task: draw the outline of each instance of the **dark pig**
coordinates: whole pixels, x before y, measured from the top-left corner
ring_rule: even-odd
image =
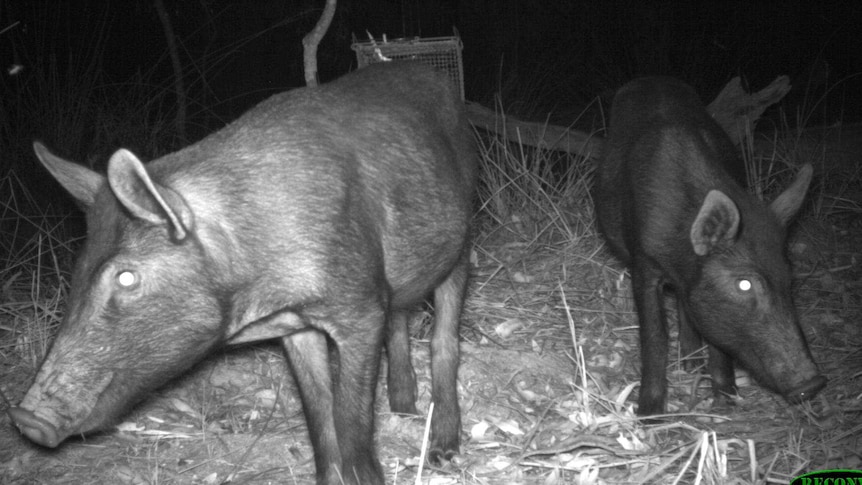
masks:
[[[416,63],[382,63],[367,67],[318,88],[304,88],[273,96],[218,132],[189,147],[144,165],[129,151],[117,150],[108,163],[107,177],[54,156],[38,142],[34,146],[39,159],[87,211],[88,237],[75,269],[69,302],[61,329],[24,400],[8,413],[23,433],[37,443],[53,448],[69,436],[106,428],[154,388],[181,374],[220,345],[280,337],[297,381],[311,437],[319,483],[384,483],[373,440],[373,404],[381,350],[385,338],[389,347],[391,400],[394,411],[415,412],[415,380],[409,358],[405,312],[433,291],[437,317],[431,341],[434,404],[432,458],[445,459],[458,452],[460,416],[456,392],[459,322],[468,271],[467,253],[476,167],[474,144],[461,101],[445,75]]]
[[[595,201],[599,226],[614,253],[629,266],[640,327],[642,374],[638,415],[663,414],[667,391],[666,376],[668,332],[662,301],[663,288],[672,287],[678,300],[681,348],[684,355],[700,347],[701,336],[708,345],[708,368],[716,397],[735,393],[734,360],[753,373],[759,382],[794,403],[810,398],[826,385],[826,378],[819,374],[801,329],[791,295],[791,268],[785,252],[786,226],[801,205],[812,175],[811,165],[804,165],[790,186],[768,206],[740,186],[745,169],[729,137],[709,115],[693,89],[682,82],[668,78],[642,78],[620,88],[613,101],[605,153],[599,167]]]

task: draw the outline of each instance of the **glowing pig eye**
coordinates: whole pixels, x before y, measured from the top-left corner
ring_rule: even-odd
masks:
[[[117,282],[121,287],[130,288],[138,283],[138,276],[134,272],[126,270],[118,273],[116,277]]]
[[[746,292],[751,290],[752,286],[752,284],[750,280],[746,279],[741,279],[737,281],[737,286],[740,291]]]

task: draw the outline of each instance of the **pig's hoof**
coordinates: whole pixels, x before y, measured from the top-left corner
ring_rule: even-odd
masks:
[[[638,402],[638,408],[636,412],[641,423],[648,424],[653,424],[661,422],[661,420],[653,416],[664,414],[665,404],[664,406],[665,397],[651,398],[647,395],[640,395]]]
[[[448,449],[446,450],[438,448],[434,448],[429,450],[427,459],[430,464],[437,466],[443,466],[459,454],[457,449]]]
[[[655,425],[665,423],[668,418],[663,416],[664,412],[664,405],[663,401],[659,401],[657,405],[655,402],[639,403],[636,413],[638,422],[642,425]]]
[[[638,416],[637,420],[641,425],[646,426],[665,424],[667,422],[667,418],[658,417],[653,415],[647,416]]]
[[[59,444],[60,440],[56,429],[52,424],[37,416],[32,412],[19,407],[15,407],[8,410],[9,415],[21,432],[31,440],[36,443],[46,447],[53,448]]]
[[[826,386],[827,380],[823,375],[818,375],[797,388],[785,394],[785,398],[791,403],[796,404],[812,398],[822,389]]]

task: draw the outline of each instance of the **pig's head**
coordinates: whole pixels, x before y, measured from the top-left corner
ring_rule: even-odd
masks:
[[[811,178],[811,165],[805,165],[791,185],[767,207],[753,198],[739,200],[740,206],[723,193],[715,189],[707,195],[691,229],[691,242],[695,253],[701,258],[700,273],[688,296],[686,306],[693,325],[707,341],[742,364],[765,386],[781,394],[789,401],[795,403],[813,396],[826,384],[826,378],[819,374],[801,329],[791,295],[792,276],[784,248],[787,224],[800,207]]]
[[[39,159],[87,211],[88,237],[74,273],[70,297],[61,329],[21,405],[8,411],[19,429],[34,442],[54,448],[66,437],[105,427],[153,389],[192,366],[223,339],[223,312],[218,297],[220,291],[207,255],[195,233],[195,222],[189,206],[177,192],[152,180],[142,163],[131,153],[120,149],[110,160],[107,177],[53,155],[37,142],[34,146]]]

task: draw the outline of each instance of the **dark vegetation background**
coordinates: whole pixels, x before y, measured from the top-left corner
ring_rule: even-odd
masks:
[[[633,77],[650,74],[675,75],[694,85],[707,101],[733,76],[741,75],[754,88],[760,88],[782,73],[791,76],[795,89],[784,104],[792,114],[798,107],[809,111],[806,124],[856,121],[862,112],[862,37],[856,33],[862,22],[862,6],[857,2],[658,2],[547,0],[340,0],[332,26],[318,50],[319,77],[324,82],[357,67],[350,45],[353,36],[366,41],[368,33],[376,37],[449,36],[455,27],[463,39],[467,99],[492,106],[497,94],[510,115],[590,130],[601,127],[603,121],[596,96],[607,102],[615,89]],[[2,170],[16,169],[22,177],[38,171],[29,144],[37,137],[68,158],[99,165],[120,145],[151,158],[205,136],[272,93],[304,85],[301,40],[318,19],[324,0],[261,1],[247,0],[164,0],[179,48],[190,109],[187,124],[188,140],[179,140],[171,123],[177,105],[165,34],[152,0],[106,1],[0,0],[0,62],[3,68],[0,98]],[[831,90],[828,103],[815,104],[827,89]]]

